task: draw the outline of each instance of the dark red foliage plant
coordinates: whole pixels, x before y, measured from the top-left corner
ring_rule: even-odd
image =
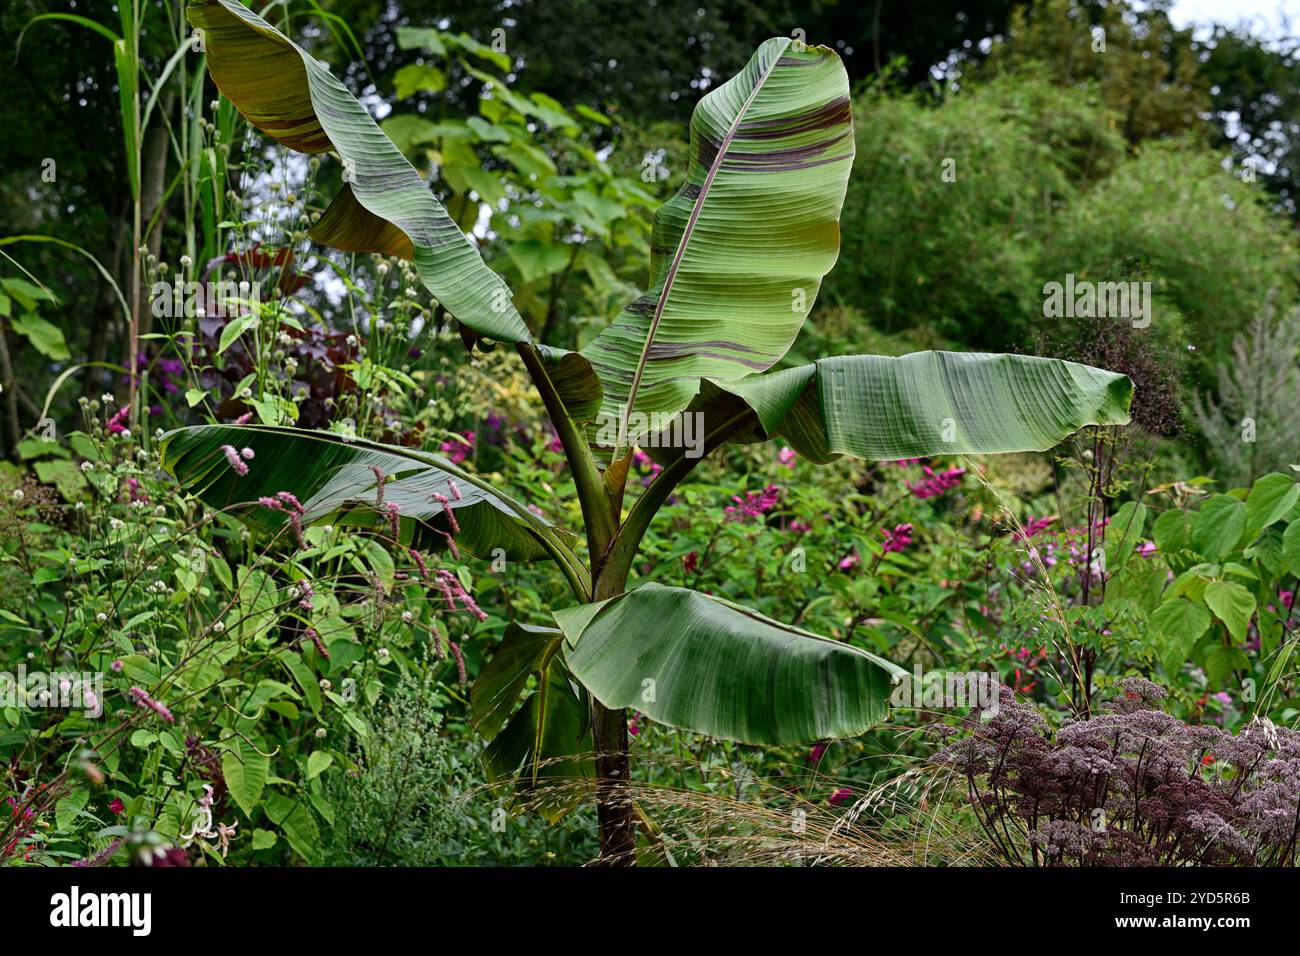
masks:
[[[939,735],[954,736],[932,758],[936,764],[959,775],[965,782],[965,799],[996,854],[1012,866],[1273,866],[1294,864],[1300,830],[1300,733],[1256,718],[1236,735],[1214,726],[1188,725],[1156,708],[1166,691],[1141,678],[1119,680],[1119,695],[1090,719],[1070,720],[1053,733],[1035,708],[1017,700],[1012,689],[1002,686],[998,705],[962,718],[960,727],[933,725]]]

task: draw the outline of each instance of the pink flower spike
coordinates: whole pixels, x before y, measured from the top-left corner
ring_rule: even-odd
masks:
[[[138,687],[131,687],[128,692],[134,697],[137,704],[151,710],[168,723],[174,723],[174,717],[166,706],[150,697],[144,690]]]
[[[221,445],[221,450],[235,473],[241,477],[247,475],[249,470],[248,466],[241,457],[240,452],[236,450],[232,445]]]

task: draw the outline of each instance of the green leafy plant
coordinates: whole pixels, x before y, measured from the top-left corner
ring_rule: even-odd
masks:
[[[451,548],[506,561],[550,559],[562,573],[577,604],[554,609],[555,627],[516,633],[501,646],[474,700],[491,767],[535,785],[548,769],[593,749],[601,851],[606,862],[631,862],[635,852],[635,808],[625,789],[629,771],[626,707],[632,704],[652,719],[748,743],[774,744],[861,733],[886,716],[890,685],[902,669],[866,651],[789,626],[698,591],[650,584],[628,589],[634,559],[652,519],[703,457],[731,442],[752,443],[779,437],[807,460],[824,463],[845,455],[881,460],[930,455],[1045,450],[1084,425],[1127,422],[1131,385],[1125,376],[1064,361],[1005,355],[924,352],[900,357],[838,356],[771,372],[793,343],[838,252],[838,220],[854,151],[847,75],[833,51],[777,37],[762,44],[743,71],[705,96],[694,110],[687,182],[655,215],[648,289],[578,353],[538,343],[501,280],[388,137],[325,67],[236,0],[198,0],[187,9],[190,21],[204,32],[209,69],[219,88],[257,128],[303,153],[338,152],[346,183],[312,231],[313,238],[342,250],[386,253],[413,260],[422,281],[473,344],[488,339],[514,345],[562,444],[585,525],[585,558],[576,537],[440,454],[279,427],[200,426],[178,430],[165,439],[164,463],[181,483],[213,507],[232,508],[257,530],[278,535],[317,521],[372,529],[413,550]],[[629,469],[637,446],[650,450],[662,468],[638,498],[624,506]],[[532,674],[538,688],[507,720]]]

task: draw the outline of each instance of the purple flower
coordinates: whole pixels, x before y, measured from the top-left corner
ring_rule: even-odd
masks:
[[[916,483],[908,482],[907,486],[917,498],[926,499],[939,496],[959,485],[965,472],[964,468],[957,467],[949,469],[941,473],[936,473],[928,466],[923,466],[924,480]]]
[[[885,553],[902,551],[912,543],[913,524],[898,524],[892,529],[880,529],[885,538],[883,549]]]
[[[750,518],[761,517],[771,510],[779,503],[782,493],[781,487],[775,485],[769,485],[761,491],[747,493],[744,499],[737,496],[732,497],[733,505],[726,506],[725,510],[728,520],[737,521],[744,521]]]

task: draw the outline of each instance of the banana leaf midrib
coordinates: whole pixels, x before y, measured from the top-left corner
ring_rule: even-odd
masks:
[[[635,405],[635,400],[650,352],[680,265],[714,181],[739,128],[766,82],[779,62],[783,48],[764,69],[720,144],[701,187],[666,275],[663,288],[659,296],[639,362],[633,378],[620,427],[615,456],[625,442],[628,418]]]

